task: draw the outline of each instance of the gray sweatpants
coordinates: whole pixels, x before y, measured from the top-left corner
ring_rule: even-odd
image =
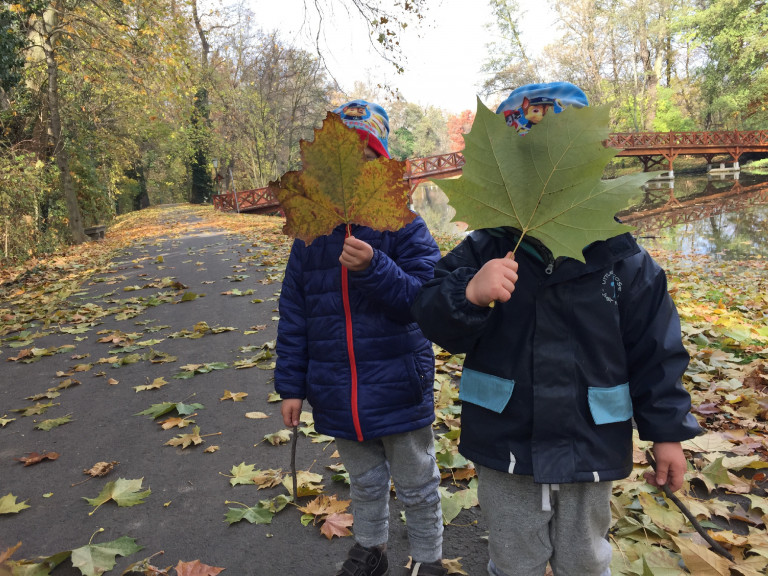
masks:
[[[442,558],[442,541],[443,527],[439,490],[440,476],[435,457],[434,439],[431,425],[417,430],[361,442],[336,438],[336,444],[343,463],[350,476],[350,489],[354,520],[353,530],[356,541],[367,548],[387,543],[389,514],[390,480],[394,481],[398,499],[404,503],[410,552],[414,562],[430,563]]]
[[[549,561],[555,576],[610,576],[611,546],[605,538],[611,522],[610,501],[612,482],[549,485],[535,484],[531,476],[514,475],[477,465],[479,504],[489,525],[489,546],[490,560],[487,571],[492,576],[543,576]]]

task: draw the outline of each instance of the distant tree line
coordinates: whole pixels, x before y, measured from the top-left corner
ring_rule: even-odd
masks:
[[[402,159],[460,150],[474,115],[469,111],[453,116],[437,108],[398,101],[385,88],[358,84],[343,94],[325,68],[322,51],[307,51],[287,43],[278,32],[259,29],[257,17],[241,5],[220,5],[209,0],[14,0],[0,4],[0,262],[11,262],[52,251],[66,243],[84,241],[86,227],[108,223],[117,214],[155,204],[184,201],[209,202],[217,192],[262,187],[285,172],[300,168],[299,141],[310,139],[329,109],[353,96],[384,103],[391,117],[390,149],[394,157]],[[616,130],[719,129],[766,127],[768,90],[764,4],[739,0],[705,0],[696,4],[680,0],[590,2],[560,0],[556,6],[564,36],[537,58],[530,57],[520,37],[518,4],[513,0],[492,0],[498,41],[489,47],[484,95],[492,101],[523,82],[562,79],[582,85],[593,103],[612,102]],[[403,67],[398,38],[405,26],[422,20],[430,0],[384,3],[371,0],[350,0],[383,57],[399,69]],[[336,0],[319,0],[308,4],[321,11],[340,3]]]
[[[545,80],[565,80],[575,83],[584,89],[593,104],[609,103],[613,105],[613,129],[617,131],[730,130],[768,129],[768,8],[763,0],[559,0],[551,5],[556,12],[559,35],[535,58],[523,41],[522,15],[524,10],[536,11],[536,6],[513,0],[489,0],[495,19],[489,26],[497,40],[489,45],[489,56],[484,63],[487,79],[483,88],[486,95],[504,93],[521,84]]]

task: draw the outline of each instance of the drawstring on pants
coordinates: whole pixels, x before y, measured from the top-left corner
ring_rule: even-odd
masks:
[[[542,511],[552,511],[551,496],[551,491],[559,491],[559,484],[542,484]]]

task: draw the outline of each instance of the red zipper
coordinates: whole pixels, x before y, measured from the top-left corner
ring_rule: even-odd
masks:
[[[348,271],[346,267],[342,265],[341,267],[342,275],[341,279],[343,304],[345,314],[346,336],[347,347],[349,356],[351,375],[351,406],[353,422],[358,441],[362,442],[364,439],[361,428],[358,411],[358,386],[356,364],[354,350],[352,323],[348,286]],[[349,230],[346,234],[349,235]]]

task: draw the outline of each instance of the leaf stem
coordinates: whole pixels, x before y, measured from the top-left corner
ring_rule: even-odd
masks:
[[[89,546],[92,542],[92,541],[96,534],[103,532],[106,529],[102,528],[99,528],[98,530],[93,533],[89,541]]]

